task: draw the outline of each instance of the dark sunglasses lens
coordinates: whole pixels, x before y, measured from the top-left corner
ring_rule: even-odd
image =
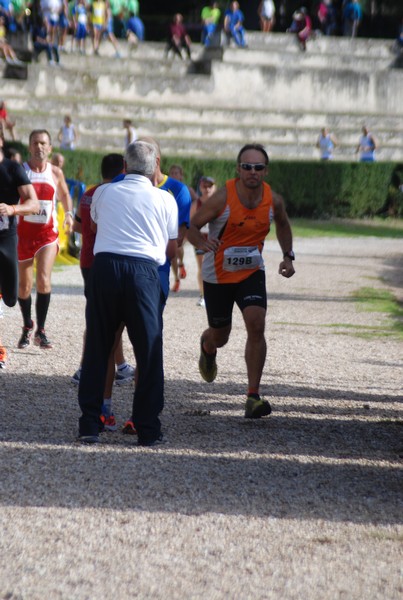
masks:
[[[243,170],[250,171],[253,169],[256,171],[260,171],[264,170],[266,165],[262,163],[255,164],[247,163],[241,163],[241,165],[240,165]]]

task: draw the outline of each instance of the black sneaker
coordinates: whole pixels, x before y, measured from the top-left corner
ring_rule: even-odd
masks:
[[[34,338],[34,344],[38,346],[43,349],[50,349],[53,347],[51,342],[49,341],[47,337],[44,329],[41,329],[36,331]]]
[[[263,400],[257,395],[251,395],[247,397],[245,408],[245,418],[254,418],[254,419],[269,415],[271,412],[271,406],[267,400]]]
[[[140,437],[138,440],[138,444],[139,446],[148,447],[153,447],[164,444],[167,442],[164,438],[162,432],[156,439],[152,440],[142,440]]]
[[[207,354],[203,348],[203,337],[200,340],[200,347],[199,370],[201,375],[203,379],[207,382],[213,382],[215,379],[217,374],[216,353],[212,354]]]
[[[34,325],[33,321],[31,327],[25,327],[25,325],[22,329],[22,334],[18,343],[18,347],[19,349],[23,349],[27,347],[30,343],[30,338],[31,338],[34,326]]]
[[[77,439],[78,442],[84,444],[95,444],[100,443],[100,439],[99,435],[94,434],[96,435],[80,435]]]

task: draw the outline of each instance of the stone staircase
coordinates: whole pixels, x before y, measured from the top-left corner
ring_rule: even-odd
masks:
[[[254,140],[264,143],[273,159],[317,159],[315,144],[320,128],[327,125],[341,142],[335,153],[336,160],[355,160],[354,152],[364,121],[382,143],[377,159],[403,161],[403,71],[392,67],[395,58],[390,49],[391,41],[319,37],[309,43],[306,54],[299,50],[292,35],[251,33],[248,37],[248,49],[225,48],[221,60],[212,60],[201,46],[194,44],[193,63],[164,57],[164,44],[146,42],[128,56],[128,48],[121,42],[123,59],[115,58],[112,46],[106,42],[101,46],[101,56],[62,54],[62,67],[49,67],[42,55],[40,64],[30,64],[28,80],[2,79],[0,96],[6,101],[9,111],[17,120],[19,137],[26,143],[30,129],[46,127],[55,138],[65,114],[70,114],[79,131],[79,147],[107,151],[122,151],[124,138],[122,119],[131,117],[139,134],[155,136],[161,143],[164,154],[176,156],[222,157],[233,158],[244,143]],[[200,64],[206,74],[194,74]]]

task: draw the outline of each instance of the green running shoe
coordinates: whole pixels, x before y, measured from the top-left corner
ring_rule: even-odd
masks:
[[[200,347],[199,370],[202,377],[206,382],[213,382],[215,379],[217,374],[216,353],[212,354],[206,353],[203,348],[203,338],[201,338],[200,343]]]
[[[245,418],[250,418],[255,419],[260,418],[263,416],[268,416],[271,412],[271,406],[267,400],[263,400],[259,397],[252,396],[248,396],[246,401],[245,408]]]

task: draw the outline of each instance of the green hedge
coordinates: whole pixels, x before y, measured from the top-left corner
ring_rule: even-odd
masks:
[[[376,215],[395,216],[403,216],[403,190],[399,189],[403,182],[403,165],[390,162],[379,163],[300,161],[271,161],[269,168],[268,181],[274,190],[282,194],[290,217],[327,218],[333,217],[350,218],[371,217]],[[162,162],[162,170],[167,172],[171,164],[180,164],[184,170],[186,183],[196,188],[200,175],[208,175],[214,177],[219,185],[223,185],[226,180],[235,176],[235,160],[199,159],[169,156],[164,156]],[[100,181],[100,164],[104,153],[76,150],[72,152],[63,152],[66,160],[65,169],[66,177],[82,181],[91,186]],[[27,155],[27,148],[21,144],[17,144],[25,159]]]

